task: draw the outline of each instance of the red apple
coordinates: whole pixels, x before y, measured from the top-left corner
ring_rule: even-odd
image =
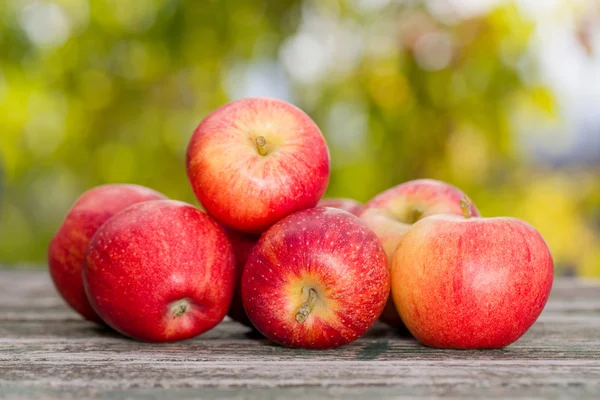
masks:
[[[151,189],[142,186],[121,184],[111,184],[93,188],[82,195],[76,202],[65,217],[64,221],[50,242],[48,250],[48,261],[50,274],[57,289],[66,302],[76,311],[88,320],[101,323],[102,321],[92,308],[85,294],[82,279],[81,272],[86,250],[89,242],[100,226],[116,213],[136,203],[150,200],[165,199],[165,196]]]
[[[538,318],[549,296],[553,279],[553,261],[547,245],[541,235],[532,227],[523,221],[513,218],[468,218],[450,215],[438,215],[419,220],[404,236],[392,260],[392,288],[393,300],[404,322],[415,338],[425,345],[438,348],[472,349],[479,348],[502,348],[512,343],[522,336]]]
[[[258,236],[245,234],[229,229],[224,229],[231,242],[236,261],[236,287],[234,295],[228,314],[233,320],[249,327],[254,328],[247,316],[243,306],[241,295],[241,279],[244,268],[248,258],[260,237]]]
[[[314,208],[296,213],[282,220],[264,233],[249,258],[242,275],[242,295],[244,307],[254,326],[268,339],[287,346],[316,349],[333,348],[349,343],[364,334],[378,318],[387,300],[389,293],[389,270],[384,250],[374,233],[356,217],[347,212],[332,208]]]
[[[396,249],[404,236],[414,223],[420,219],[428,216],[441,213],[462,215],[461,200],[465,195],[461,190],[445,182],[428,179],[420,179],[406,182],[385,191],[366,203],[360,217],[377,235],[381,240],[387,256],[390,263]],[[390,297],[380,319],[384,322],[400,330],[405,331],[404,325]],[[478,211],[475,206],[471,204],[471,213],[475,216],[479,215]]]
[[[226,104],[207,116],[194,132],[187,153],[187,168],[189,180],[197,198],[208,213],[220,222],[238,231],[249,233],[261,233],[273,224],[288,215],[299,210],[314,207],[322,197],[328,184],[330,169],[329,153],[325,140],[316,124],[301,110],[292,105],[280,100],[264,98],[248,98]]]
[[[355,200],[351,199],[343,198],[327,198],[321,200],[318,204],[319,207],[331,207],[341,209],[351,213],[352,214],[358,216],[362,210],[363,205],[359,202]]]
[[[191,338],[216,326],[225,316],[232,300],[235,282],[235,261],[230,242],[224,232],[214,220],[193,206],[178,201],[161,200],[137,204],[115,215],[100,228],[90,243],[83,270],[83,278],[86,292],[94,309],[108,325],[127,336],[140,340],[152,342],[167,342]]]

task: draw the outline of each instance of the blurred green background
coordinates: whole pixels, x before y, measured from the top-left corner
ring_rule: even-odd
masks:
[[[392,185],[423,176],[445,180],[467,191],[485,216],[509,215],[521,218],[536,226],[549,242],[560,273],[600,277],[600,9],[596,1],[544,0],[441,0],[419,1],[379,0],[200,0],[0,0],[0,262],[8,266],[23,262],[44,263],[47,243],[78,194],[96,185],[113,182],[131,182],[150,186],[173,198],[195,203],[184,172],[185,149],[194,128],[210,111],[232,99],[251,96],[270,96],[285,99],[301,107],[318,122],[331,147],[333,172],[327,196],[345,196],[364,201]]]

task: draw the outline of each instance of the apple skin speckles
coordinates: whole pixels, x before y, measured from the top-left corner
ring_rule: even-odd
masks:
[[[359,217],[374,231],[382,242],[390,263],[394,253],[404,235],[411,227],[415,220],[438,214],[448,214],[463,215],[460,201],[466,196],[461,190],[445,182],[431,179],[417,179],[400,184],[387,190],[376,196],[365,204]],[[404,334],[408,333],[390,296],[387,304],[380,319]],[[473,203],[470,207],[470,211],[473,216],[480,216],[477,209]]]
[[[164,195],[146,187],[128,184],[111,184],[96,187],[86,192],[80,197],[69,211],[60,227],[50,242],[48,250],[48,262],[50,274],[55,285],[60,294],[70,306],[87,320],[102,324],[102,320],[95,312],[89,303],[84,290],[81,272],[87,247],[91,239],[98,229],[111,217],[116,213],[136,203],[153,200],[166,199]]]
[[[235,286],[235,259],[231,244],[222,228],[210,217],[193,206],[181,202],[169,200],[156,200],[135,205],[115,215],[101,227],[91,241],[83,270],[83,279],[86,292],[94,309],[108,325],[125,335],[139,340],[151,342],[169,342],[191,338],[211,329],[223,319],[231,304]]]
[[[187,150],[187,170],[189,180],[197,198],[210,215],[223,224],[241,232],[259,234],[284,217],[294,212],[316,206],[327,188],[330,174],[330,154],[324,138],[316,124],[300,109],[284,101],[266,98],[248,98],[232,102],[221,107],[210,114],[202,121],[193,134]],[[257,143],[265,144],[259,150]]]
[[[405,235],[392,260],[392,290],[393,300],[405,324],[417,340],[429,347],[467,349],[505,347],[517,340],[532,326],[544,308],[551,290],[553,279],[553,261],[548,246],[540,234],[528,224],[515,218],[469,218],[451,215],[436,215],[418,221]]]
[[[356,217],[343,210],[319,207],[298,212],[283,219],[264,233],[249,258],[242,277],[242,299],[249,318],[257,329],[269,339],[286,346],[317,349],[338,347],[351,342],[365,333],[379,317],[387,300],[390,284],[389,268],[383,247],[373,232]],[[298,322],[298,314],[301,307],[310,301],[310,290],[315,292],[315,300],[305,322]]]
[[[249,327],[254,328],[252,324],[248,318],[243,306],[241,295],[241,278],[247,260],[260,237],[260,236],[241,233],[228,228],[224,228],[230,241],[235,255],[236,263],[236,288],[232,303],[228,312],[228,316],[237,322]]]

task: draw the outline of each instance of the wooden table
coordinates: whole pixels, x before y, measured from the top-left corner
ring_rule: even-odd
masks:
[[[426,348],[409,339],[398,338],[383,325],[376,325],[365,337],[340,349],[325,351],[308,351],[283,348],[249,335],[247,329],[233,322],[224,322],[215,329],[193,340],[165,345],[141,343],[130,340],[82,320],[62,303],[44,270],[0,270],[0,397],[78,399],[90,397],[111,399],[128,398],[251,398],[255,399],[336,397],[347,399],[412,397],[427,398],[437,396],[460,399],[476,397],[493,398],[600,398],[600,281],[556,280],[550,301],[540,319],[522,339],[505,349],[490,351],[445,351]]]

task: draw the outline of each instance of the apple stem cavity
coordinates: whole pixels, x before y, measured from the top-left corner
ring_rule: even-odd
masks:
[[[183,315],[187,312],[189,307],[189,303],[187,299],[182,299],[171,303],[170,307],[170,311],[174,318],[175,317],[179,317]]]
[[[258,136],[255,141],[256,146],[259,154],[263,156],[267,155],[265,147],[266,143],[266,140],[264,136]]]
[[[296,314],[296,320],[299,324],[305,322],[309,315],[311,313],[315,306],[317,295],[316,291],[312,287],[309,291],[309,297],[306,303],[301,306]]]
[[[413,224],[419,220],[422,216],[424,212],[422,209],[418,208],[414,208],[412,211],[411,219],[411,223],[413,223]]]
[[[464,196],[460,201],[461,208],[464,216],[466,218],[471,218],[472,216],[471,207],[473,203],[471,199],[467,196]]]

